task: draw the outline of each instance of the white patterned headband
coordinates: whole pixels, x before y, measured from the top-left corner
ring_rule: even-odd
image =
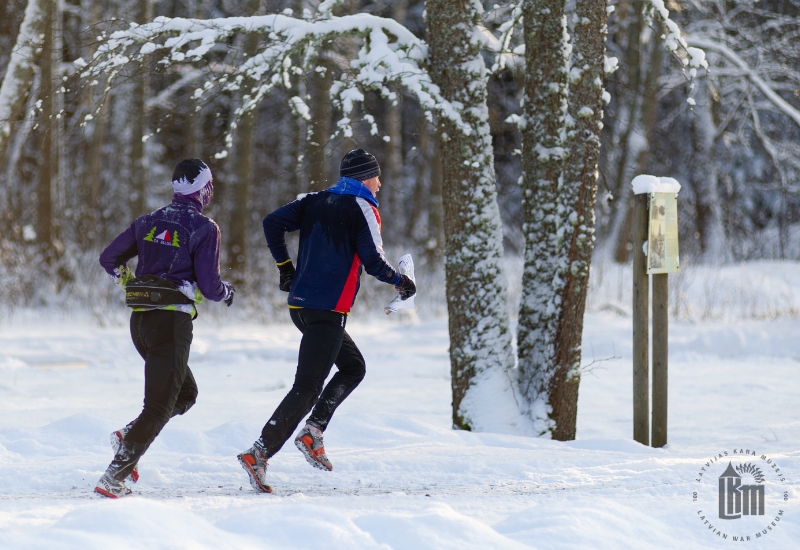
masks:
[[[182,195],[189,195],[203,188],[208,182],[212,180],[212,173],[209,167],[205,166],[194,179],[193,181],[189,181],[185,176],[178,180],[173,180],[172,185],[175,192]]]

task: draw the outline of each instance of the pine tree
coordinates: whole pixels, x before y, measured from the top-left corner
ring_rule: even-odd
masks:
[[[564,281],[558,274],[559,258],[562,254],[563,240],[559,231],[558,188],[563,169],[564,157],[563,135],[567,97],[567,73],[569,50],[565,12],[566,0],[527,0],[522,4],[526,58],[524,123],[521,127],[523,143],[522,151],[523,229],[525,236],[524,268],[518,322],[518,360],[521,391],[537,432],[546,433],[553,427],[543,410],[539,410],[540,396],[546,395],[549,382],[549,367],[553,361],[557,334],[558,302]]]
[[[566,63],[569,53],[566,37],[563,0],[530,0],[524,4],[527,66],[523,162],[524,169],[526,252],[519,320],[519,357],[521,389],[528,402],[529,411],[538,428],[559,440],[575,439],[583,321],[591,258],[594,245],[594,214],[601,127],[606,25],[606,0],[578,0],[576,4],[571,69],[567,83]]]
[[[143,240],[151,242],[153,242],[156,230],[157,230],[156,226],[154,226],[144,238]]]
[[[174,247],[180,247],[178,233],[176,229],[173,234],[173,238],[172,245]]]
[[[497,387],[509,386],[509,371],[513,366],[511,336],[508,324],[506,291],[501,263],[503,253],[502,230],[496,191],[492,142],[488,124],[487,89],[487,72],[478,42],[472,39],[479,20],[479,3],[467,0],[429,0],[426,5],[430,56],[430,75],[448,101],[470,107],[463,109],[462,116],[470,131],[466,132],[442,116],[439,123],[443,176],[442,180],[445,223],[446,274],[453,401],[452,405],[454,426],[464,429],[489,430],[503,429],[480,414],[481,405],[491,401],[501,407]]]
[[[591,259],[594,248],[595,216],[595,204],[603,110],[603,91],[607,6],[607,0],[577,0],[576,8],[568,106],[568,120],[566,139],[566,156],[558,205],[567,216],[562,221],[562,230],[565,236],[560,274],[564,281],[561,295],[557,337],[551,382],[548,389],[548,401],[552,408],[550,415],[555,424],[553,438],[560,440],[574,440],[576,431],[578,391],[580,381],[581,341]]]

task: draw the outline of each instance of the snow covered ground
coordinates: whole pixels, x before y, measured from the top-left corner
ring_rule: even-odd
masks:
[[[184,417],[177,417],[167,426],[140,464],[141,479],[130,499],[112,501],[93,496],[92,488],[111,458],[107,435],[139,414],[142,396],[143,368],[124,327],[98,328],[88,317],[50,318],[22,312],[0,326],[0,548],[172,548],[457,549],[714,548],[733,544],[733,536],[752,536],[748,544],[760,548],[797,548],[800,537],[800,376],[800,320],[671,323],[669,447],[662,449],[647,448],[631,441],[631,318],[601,311],[587,314],[583,362],[591,365],[581,384],[577,441],[566,443],[508,435],[451,431],[447,328],[444,320],[405,325],[395,319],[352,319],[348,328],[367,358],[368,377],[339,410],[324,440],[335,471],[313,470],[291,444],[273,459],[269,471],[276,493],[267,495],[253,493],[234,455],[249,446],[292,381],[299,335],[290,324],[261,325],[197,319],[190,363],[201,391],[197,405]],[[771,515],[726,521],[717,518],[717,463],[710,463],[711,478],[695,481],[707,461],[735,448],[756,451],[746,459],[765,467],[759,456],[765,455],[783,471],[784,483],[767,473],[767,511],[784,510],[781,520],[757,540],[754,534],[775,520]]]

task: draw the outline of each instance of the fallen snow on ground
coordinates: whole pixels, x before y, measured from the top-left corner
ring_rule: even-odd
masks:
[[[131,498],[113,502],[93,495],[92,488],[111,458],[108,434],[139,414],[142,399],[143,367],[124,327],[100,328],[83,318],[57,319],[22,314],[0,327],[0,548],[172,548],[457,549],[714,548],[732,544],[732,537],[723,540],[701,520],[692,497],[702,465],[722,451],[743,448],[767,455],[784,471],[787,501],[779,503],[785,515],[766,536],[746,543],[761,548],[794,548],[800,537],[800,411],[796,405],[800,386],[800,321],[671,324],[669,447],[651,449],[631,441],[631,318],[601,312],[587,314],[583,351],[587,370],[580,388],[577,441],[566,443],[512,435],[461,432],[450,429],[450,398],[447,326],[445,320],[406,325],[396,319],[350,320],[348,330],[366,355],[368,376],[337,413],[324,438],[334,472],[313,470],[290,442],[272,461],[268,472],[276,490],[273,495],[254,494],[234,456],[249,447],[292,382],[299,336],[292,325],[220,324],[202,317],[197,321],[190,363],[200,388],[199,401],[189,413],[170,422],[140,463],[141,477]],[[710,525],[730,535],[750,534],[753,518],[724,522],[712,508]],[[775,494],[768,493],[767,509],[777,507]],[[716,493],[716,476],[702,487]]]

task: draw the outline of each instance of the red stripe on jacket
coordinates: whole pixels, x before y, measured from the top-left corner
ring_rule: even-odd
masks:
[[[354,258],[343,289],[338,300],[334,310],[335,311],[343,313],[348,313],[353,305],[357,286],[358,274],[361,263],[358,255],[354,253]]]
[[[370,204],[371,208],[375,215],[377,221],[379,232],[382,228],[382,224],[380,215],[378,210],[375,206]]]

